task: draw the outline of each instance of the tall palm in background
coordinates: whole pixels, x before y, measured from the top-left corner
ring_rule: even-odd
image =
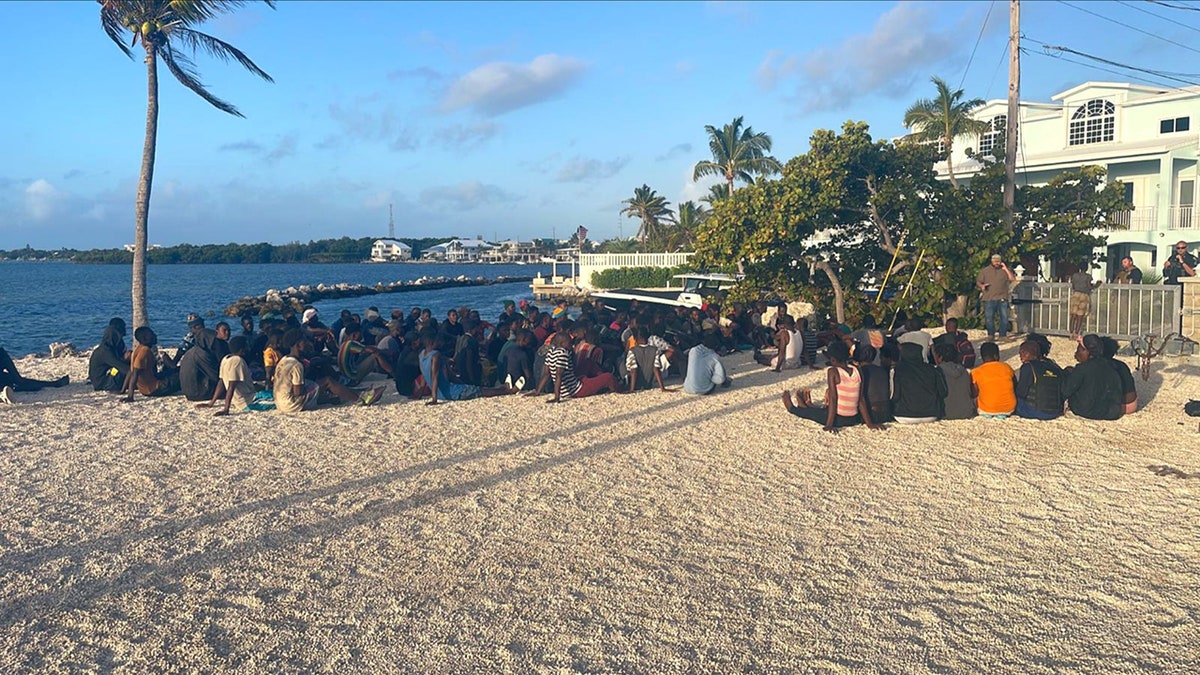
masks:
[[[633,197],[622,202],[627,205],[619,213],[631,218],[638,218],[641,222],[637,235],[638,241],[644,246],[648,240],[657,241],[662,235],[662,221],[672,221],[674,216],[665,197],[660,195],[644,183],[642,187],[635,188]]]
[[[694,181],[706,176],[720,176],[726,182],[728,194],[732,194],[736,180],[752,185],[756,176],[768,176],[780,173],[783,169],[778,160],[769,155],[773,142],[766,133],[754,132],[751,127],[743,127],[744,118],[739,116],[719,130],[711,125],[706,125],[705,130],[709,137],[709,146],[713,159],[700,161],[694,166],[693,175]]]
[[[988,124],[970,117],[971,112],[985,103],[982,99],[977,98],[963,101],[963,89],[952,91],[945,81],[936,76],[931,78],[937,90],[937,96],[932,99],[920,99],[906,111],[903,124],[914,131],[913,140],[932,143],[941,142],[946,160],[948,177],[952,186],[958,188],[952,165],[953,142],[957,138],[965,135],[982,133],[988,128]]]
[[[711,213],[702,205],[689,200],[679,204],[674,225],[668,230],[666,240],[666,249],[671,250],[689,250],[693,249],[697,231]]]
[[[99,0],[102,29],[126,56],[133,58],[132,48],[140,43],[144,49],[148,88],[147,116],[141,169],[136,200],[132,284],[133,327],[148,326],[149,319],[146,307],[146,257],[148,216],[156,152],[159,105],[158,66],[159,59],[179,82],[221,111],[238,116],[243,116],[234,106],[212,95],[200,81],[193,62],[184,51],[194,55],[198,50],[225,61],[234,61],[256,75],[270,82],[272,78],[235,47],[210,35],[197,31],[195,27],[216,16],[229,13],[246,3],[236,0]],[[264,0],[269,6],[274,7],[273,0]]]
[[[730,195],[729,185],[725,183],[718,183],[710,186],[709,194],[700,199],[711,206],[718,201],[727,197]]]

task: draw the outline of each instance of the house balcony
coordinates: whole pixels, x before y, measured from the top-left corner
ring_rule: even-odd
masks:
[[[1109,226],[1105,230],[1120,230],[1140,232],[1147,232],[1157,229],[1157,209],[1153,206],[1140,206],[1133,209],[1112,213],[1108,219]]]
[[[1200,222],[1198,222],[1198,211],[1196,206],[1190,205],[1174,205],[1168,208],[1168,228],[1174,230],[1193,230],[1200,229]]]

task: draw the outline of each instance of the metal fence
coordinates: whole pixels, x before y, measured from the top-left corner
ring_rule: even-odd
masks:
[[[1166,335],[1180,331],[1181,303],[1182,288],[1176,285],[1120,284],[1104,284],[1092,292],[1091,306],[1083,331],[1126,340],[1145,334]],[[1071,291],[1068,283],[1050,282],[1021,282],[1014,290],[1013,308],[1015,312],[1018,332],[1034,331],[1049,335],[1070,335],[1070,307]]]

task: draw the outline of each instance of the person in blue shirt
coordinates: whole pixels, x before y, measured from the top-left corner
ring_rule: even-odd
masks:
[[[706,331],[702,337],[701,343],[688,351],[687,368],[683,388],[686,393],[700,395],[712,393],[719,386],[727,389],[733,381],[728,377],[717,351],[720,346],[720,338],[715,331]]]

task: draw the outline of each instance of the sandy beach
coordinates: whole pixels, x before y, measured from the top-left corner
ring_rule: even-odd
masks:
[[[289,416],[262,412],[217,419],[179,397],[122,405],[87,386],[84,358],[19,360],[29,377],[71,375],[69,388],[17,395],[18,405],[0,407],[0,672],[633,673],[1057,673],[1196,672],[1200,665],[1200,480],[1155,475],[1152,464],[1200,472],[1198,420],[1184,416],[1181,406],[1197,392],[1200,359],[1157,359],[1149,381],[1137,380],[1143,410],[1116,422],[969,420],[874,432],[856,427],[835,436],[785,413],[778,399],[785,387],[822,386],[823,370],[774,374],[740,353],[726,358],[735,386],[707,398],[655,391],[545,405],[540,398],[506,397],[427,407],[389,392],[377,408],[341,407]],[[1055,360],[1070,365],[1073,343],[1055,339]],[[1017,365],[1015,341],[1002,344],[1002,358]]]

